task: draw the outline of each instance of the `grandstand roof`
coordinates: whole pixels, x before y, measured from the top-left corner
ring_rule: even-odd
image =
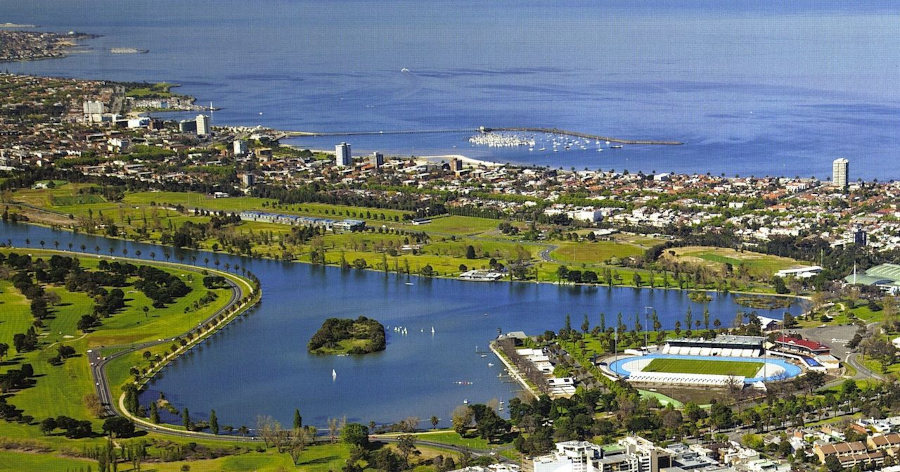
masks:
[[[668,341],[668,343],[685,343],[701,345],[718,344],[728,344],[746,346],[760,346],[766,338],[759,336],[749,336],[727,335],[718,335],[715,339],[695,338],[674,338]]]
[[[863,274],[849,275],[844,278],[845,282],[866,285],[900,285],[900,265],[889,263],[879,265],[869,268]]]
[[[782,344],[784,345],[800,347],[810,351],[821,351],[830,349],[828,346],[814,341],[801,339],[788,336],[782,336],[776,339],[776,343]]]

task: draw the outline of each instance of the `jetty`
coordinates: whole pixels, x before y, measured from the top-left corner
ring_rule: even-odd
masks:
[[[499,127],[495,128],[482,126],[474,130],[470,129],[444,129],[422,130],[391,130],[369,131],[281,131],[277,132],[276,138],[303,137],[309,137],[383,135],[467,133],[473,132],[487,134],[494,132],[514,132],[539,133],[561,135],[620,144],[637,145],[681,145],[685,143],[678,141],[643,139],[628,139],[597,135],[575,131],[556,128],[528,127]]]

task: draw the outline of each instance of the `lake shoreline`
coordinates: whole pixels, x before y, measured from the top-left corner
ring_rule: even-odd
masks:
[[[347,268],[341,270],[348,271],[362,270],[368,272],[391,274],[426,279],[441,279],[475,283],[515,283],[561,285],[576,287],[599,288],[630,288],[640,290],[648,289],[653,290],[667,290],[682,291],[686,293],[697,292],[724,294],[738,294],[785,298],[795,298],[801,300],[810,300],[809,296],[735,290],[724,292],[702,288],[694,288],[682,289],[674,286],[668,287],[644,285],[640,287],[632,285],[613,285],[577,283],[541,280],[511,280],[504,278],[497,280],[486,281],[468,280],[457,277],[440,275],[426,276],[419,274],[385,271],[368,267],[364,269]],[[19,221],[18,224],[23,224],[67,232],[92,237],[100,237],[127,242],[149,244],[163,248],[175,250],[185,250],[205,252],[215,255],[222,255],[271,261],[286,262],[326,267],[333,267],[341,269],[340,263],[328,264],[315,264],[311,262],[296,260],[287,261],[273,257],[259,256],[247,256],[239,254],[212,252],[205,249],[183,248],[161,244],[157,241],[138,241],[116,236],[99,235],[74,231],[70,229],[28,221]]]

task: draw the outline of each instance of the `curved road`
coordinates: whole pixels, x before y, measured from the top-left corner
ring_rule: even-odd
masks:
[[[106,415],[116,415],[130,417],[120,412],[118,403],[113,397],[105,371],[106,364],[111,361],[127,354],[161,344],[171,342],[184,335],[199,331],[200,327],[209,322],[236,304],[241,299],[242,289],[231,279],[225,278],[231,289],[231,295],[228,303],[212,314],[186,333],[168,338],[163,338],[130,346],[109,356],[102,357],[99,349],[88,350],[87,354],[95,384],[95,388]],[[256,440],[256,438],[238,438],[231,436],[223,436],[174,430],[169,428],[145,425],[140,422],[135,422],[136,428],[186,437],[196,437],[201,436],[207,439],[213,439],[218,438],[231,441],[240,440]]]

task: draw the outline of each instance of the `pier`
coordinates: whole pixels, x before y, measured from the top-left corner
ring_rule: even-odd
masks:
[[[596,135],[574,131],[555,128],[525,127],[502,127],[498,128],[480,127],[476,129],[446,129],[424,130],[350,131],[325,131],[321,132],[311,131],[282,131],[277,134],[277,138],[296,137],[309,137],[383,135],[462,133],[520,132],[539,133],[561,135],[593,140],[607,141],[611,143],[635,145],[683,145],[683,142],[677,141],[641,139],[626,139],[607,136]]]

